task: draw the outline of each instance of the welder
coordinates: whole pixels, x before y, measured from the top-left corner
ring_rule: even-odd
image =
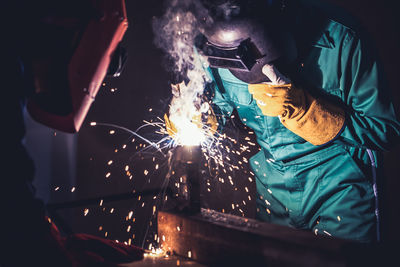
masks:
[[[71,133],[77,132],[107,72],[116,75],[120,72],[124,56],[117,47],[127,28],[125,5],[124,1],[43,1],[3,1],[2,28],[3,42],[2,65],[3,74],[2,78],[3,92],[2,99],[3,115],[2,126],[2,175],[0,190],[0,223],[1,235],[0,266],[115,266],[119,263],[142,259],[143,251],[139,248],[84,234],[61,235],[57,228],[47,216],[44,203],[35,197],[32,181],[34,173],[34,165],[23,144],[24,130],[23,110],[27,101],[32,117],[51,128]]]
[[[374,51],[356,26],[349,26],[330,18],[319,9],[301,4],[297,1],[275,1],[239,0],[235,1],[203,1],[209,12],[211,20],[204,19],[204,29],[195,42],[197,52],[208,58],[208,65],[205,69],[212,82],[208,89],[212,91],[214,108],[221,125],[235,110],[243,123],[254,130],[261,150],[250,159],[250,165],[255,175],[257,191],[257,217],[264,221],[312,231],[318,235],[326,235],[355,240],[361,242],[373,242],[379,239],[376,179],[381,167],[381,151],[387,150],[399,140],[400,125],[396,118],[384,76]]]

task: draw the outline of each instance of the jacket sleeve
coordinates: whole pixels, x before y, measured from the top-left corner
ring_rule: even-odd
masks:
[[[217,70],[212,68],[208,66],[208,63],[204,62],[204,58],[200,57],[196,47],[193,47],[194,51],[194,55],[196,59],[196,63],[202,67],[209,82],[206,84],[204,92],[207,98],[211,100],[211,106],[215,115],[216,115],[218,123],[218,130],[221,131],[226,122],[227,117],[231,116],[233,110],[233,106],[229,101],[225,99],[222,93],[224,90],[222,83],[223,82],[219,79],[219,75],[216,75]]]
[[[396,119],[391,96],[384,77],[383,71],[380,67],[372,50],[359,38],[353,34],[348,34],[343,43],[341,59],[341,76],[340,85],[344,92],[344,99],[346,106],[346,119],[345,126],[338,139],[353,146],[368,148],[375,150],[388,150],[395,142],[399,140],[400,132],[400,124]]]
[[[216,116],[219,124],[218,130],[221,131],[223,127],[226,123],[227,119],[232,113],[234,108],[232,104],[224,97],[222,92],[225,90],[222,88],[222,83],[217,80],[219,78],[213,74],[213,70],[209,67],[205,70],[207,75],[211,81],[207,86],[206,93],[212,101],[211,105]]]

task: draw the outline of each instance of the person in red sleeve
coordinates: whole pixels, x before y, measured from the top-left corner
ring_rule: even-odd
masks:
[[[124,0],[52,1],[6,1],[2,9],[3,52],[2,63],[3,68],[1,105],[3,109],[1,148],[3,153],[0,193],[0,205],[1,215],[0,224],[2,247],[0,251],[0,266],[117,266],[117,264],[143,259],[143,249],[84,234],[62,236],[55,225],[46,216],[46,212],[43,202],[35,196],[33,185],[34,165],[23,144],[25,129],[23,118],[23,110],[26,105],[33,118],[51,128],[72,133],[78,131],[110,66],[111,59],[117,56],[116,49],[127,28],[126,10]]]

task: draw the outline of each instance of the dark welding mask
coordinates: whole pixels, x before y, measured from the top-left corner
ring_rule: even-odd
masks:
[[[210,18],[204,22],[204,26],[201,34],[196,37],[195,44],[196,48],[202,54],[207,57],[210,67],[215,68],[222,68],[229,69],[234,76],[247,83],[254,83],[269,82],[268,78],[260,72],[265,64],[286,63],[292,62],[296,57],[296,48],[293,39],[287,29],[287,22],[285,22],[281,6],[277,5],[276,1],[254,1],[248,0],[246,1],[225,1],[210,8]]]
[[[115,77],[119,76],[126,58],[124,49],[119,44],[127,29],[128,25],[125,4],[125,0],[93,0],[81,1],[71,0],[69,1],[47,1],[48,5],[55,5],[52,7],[46,6],[42,8],[50,10],[35,20],[35,36],[25,37],[30,38],[29,43],[23,54],[26,65],[30,67],[34,92],[28,99],[27,108],[32,117],[38,122],[55,129],[72,133],[79,130],[94,99],[106,75]]]

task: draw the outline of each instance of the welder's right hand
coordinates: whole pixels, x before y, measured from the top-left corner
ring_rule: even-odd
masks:
[[[342,107],[320,96],[311,95],[308,91],[291,83],[291,80],[282,74],[272,65],[265,65],[261,71],[271,80],[271,83],[255,84],[248,84],[248,90],[257,101],[257,104],[264,115],[278,117],[283,125],[291,131],[304,139],[314,145],[322,145],[331,141],[339,135],[343,128],[345,123],[345,112]]]

